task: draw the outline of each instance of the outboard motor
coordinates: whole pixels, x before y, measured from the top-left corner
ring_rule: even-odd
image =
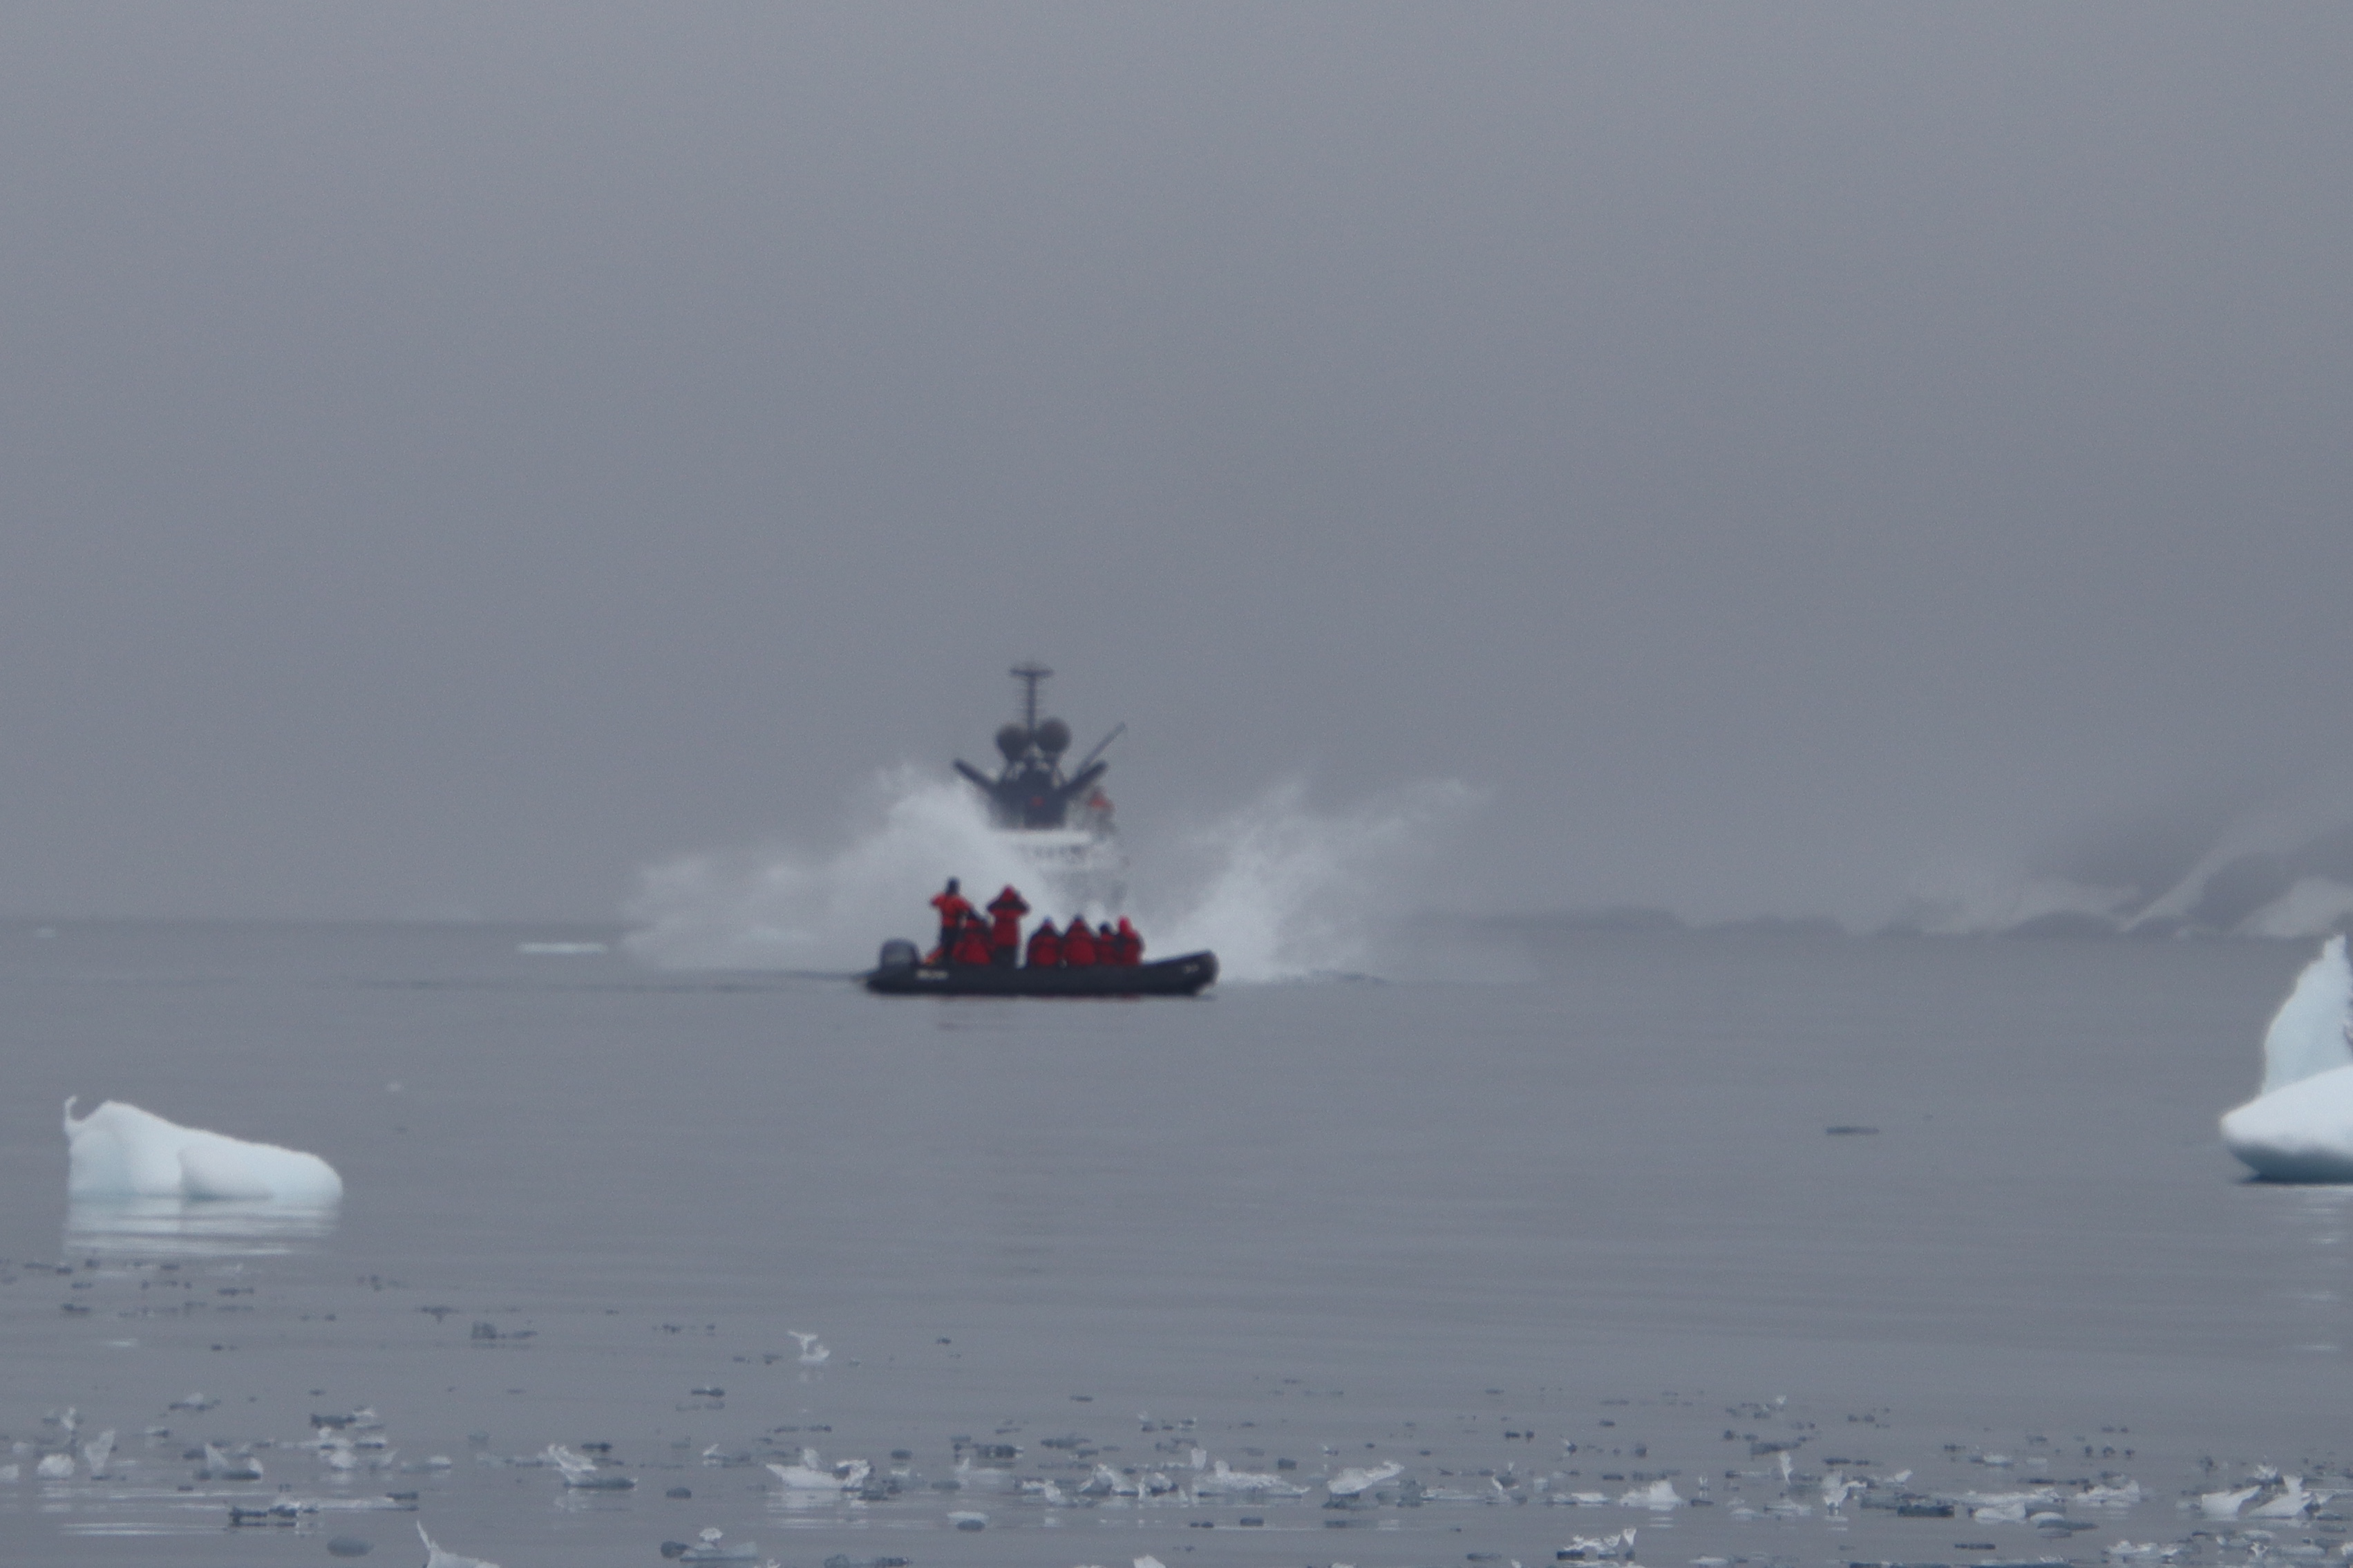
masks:
[[[920,952],[914,943],[904,939],[891,939],[881,945],[878,960],[878,969],[913,969],[919,963]]]

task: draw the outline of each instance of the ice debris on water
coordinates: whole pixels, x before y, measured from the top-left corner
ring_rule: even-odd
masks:
[[[596,1460],[559,1444],[551,1444],[542,1456],[546,1463],[559,1470],[565,1486],[570,1489],[598,1490],[622,1490],[633,1489],[636,1483],[634,1479],[616,1472],[601,1470]]]
[[[1233,1470],[1227,1460],[1218,1459],[1211,1471],[1198,1478],[1194,1489],[1197,1494],[1219,1495],[1238,1494],[1273,1497],[1299,1497],[1306,1495],[1308,1489],[1273,1472],[1249,1472]]]
[[[1328,1495],[1336,1498],[1356,1497],[1402,1474],[1404,1466],[1392,1460],[1376,1467],[1345,1468],[1332,1476],[1324,1484]]]
[[[1621,1495],[1618,1500],[1620,1506],[1640,1507],[1656,1510],[1671,1510],[1685,1506],[1686,1500],[1677,1493],[1671,1480],[1662,1479],[1644,1487],[1634,1489]]]
[[[799,1343],[798,1363],[807,1366],[822,1365],[829,1360],[831,1352],[820,1341],[818,1334],[787,1330],[788,1334]]]
[[[203,1462],[196,1475],[203,1479],[249,1481],[262,1479],[263,1470],[259,1463],[248,1456],[229,1456],[216,1444],[208,1442],[203,1447]]]
[[[871,1464],[864,1460],[844,1462],[829,1468],[824,1466],[817,1449],[803,1447],[798,1464],[788,1466],[769,1463],[765,1467],[788,1490],[835,1491],[855,1489],[863,1484],[871,1471]]]
[[[700,1531],[696,1542],[689,1545],[679,1554],[679,1561],[690,1563],[731,1563],[754,1561],[759,1556],[756,1543],[746,1542],[728,1543],[723,1542],[723,1531],[716,1527],[708,1527]]]
[[[1556,1551],[1556,1561],[1617,1562],[1632,1562],[1635,1551],[1635,1529],[1629,1528],[1611,1535],[1596,1538],[1574,1537],[1569,1544]]]
[[[438,1545],[427,1533],[420,1520],[416,1528],[427,1551],[427,1556],[424,1568],[500,1568],[497,1563],[448,1552]]]
[[[258,1200],[322,1207],[340,1203],[343,1185],[334,1170],[318,1155],[178,1125],[131,1104],[108,1100],[79,1120],[73,1115],[77,1096],[66,1100],[62,1125],[69,1142],[69,1196],[78,1199],[132,1198],[179,1198],[195,1200]]]

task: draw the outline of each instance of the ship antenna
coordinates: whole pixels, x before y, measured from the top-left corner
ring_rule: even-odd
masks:
[[[1038,724],[1038,689],[1040,682],[1052,675],[1051,669],[1038,663],[1032,662],[1014,667],[1009,673],[1025,682],[1024,707],[1024,723],[1026,729],[1034,732]]]

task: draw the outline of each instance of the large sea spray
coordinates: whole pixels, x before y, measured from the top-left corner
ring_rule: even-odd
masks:
[[[647,868],[626,912],[637,926],[627,945],[637,957],[664,967],[841,971],[865,966],[886,936],[929,937],[926,900],[952,873],[980,903],[1004,883],[1020,886],[1041,916],[1071,913],[1052,879],[1021,854],[1016,837],[992,831],[980,804],[966,786],[906,767],[879,776],[854,814],[852,828],[829,849],[784,843],[680,857]],[[1455,783],[1405,786],[1342,810],[1316,810],[1299,784],[1279,784],[1243,806],[1138,851],[1126,909],[1088,908],[1090,916],[1131,913],[1145,931],[1152,957],[1211,947],[1232,980],[1271,980],[1361,971],[1377,964],[1384,936],[1411,907],[1419,871],[1475,804],[1475,792]]]

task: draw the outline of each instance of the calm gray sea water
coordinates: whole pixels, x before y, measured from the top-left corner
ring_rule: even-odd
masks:
[[[837,978],[656,973],[615,952],[524,952],[615,935],[542,927],[0,926],[11,1092],[0,1152],[0,1432],[30,1447],[0,1493],[0,1562],[144,1564],[324,1563],[332,1537],[375,1542],[374,1561],[419,1562],[418,1518],[449,1548],[507,1564],[649,1564],[709,1526],[786,1563],[1250,1564],[1546,1562],[1569,1541],[1637,1527],[1643,1563],[2095,1560],[2117,1541],[2182,1542],[2200,1525],[2179,1502],[2266,1460],[2317,1476],[2353,1454],[2347,1416],[2348,1194],[2249,1185],[2216,1142],[2215,1115],[2252,1092],[2263,1026],[2309,954],[2305,945],[1594,936],[1556,946],[1525,984],[1230,986],[1192,1004],[878,1001]],[[58,1105],[73,1093],[324,1154],[349,1187],[332,1225],[288,1227],[231,1211],[69,1211]],[[1915,1487],[1989,1493],[2130,1475],[2145,1498],[2082,1531],[1822,1506],[1811,1476],[1906,1469]],[[893,1499],[793,1498],[762,1466],[808,1447],[904,1474]],[[34,1476],[64,1406],[121,1438],[108,1478]],[[311,1447],[311,1415],[375,1410],[391,1458],[339,1473]],[[526,1459],[552,1443],[604,1443],[635,1490],[582,1493]],[[280,1497],[353,1500],[415,1492],[417,1512],[350,1510],[232,1530],[228,1510]],[[2187,1561],[2336,1550],[2335,1521],[2301,1519],[2265,1542],[2190,1541]],[[941,1489],[979,1443],[1019,1449],[995,1468],[1060,1492]],[[1393,1459],[1405,1474],[1356,1508],[1328,1508],[1320,1477]],[[1204,1494],[1219,1460],[1306,1485],[1300,1500]],[[198,1481],[187,1450],[257,1446],[261,1481]],[[1077,1496],[1096,1464],[1180,1489],[1159,1500]],[[1614,1499],[1663,1478],[1704,1505],[1654,1512]],[[1768,1443],[1801,1439],[1786,1486]]]

